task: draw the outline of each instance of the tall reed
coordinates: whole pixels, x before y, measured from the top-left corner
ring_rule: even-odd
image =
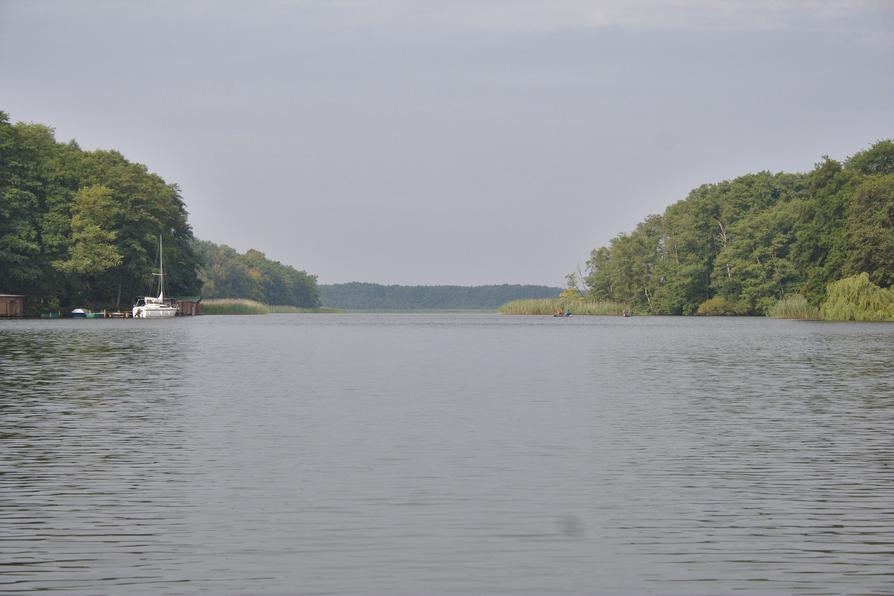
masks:
[[[790,295],[781,299],[774,305],[768,309],[767,316],[772,318],[787,319],[810,320],[818,320],[822,319],[820,309],[811,305],[803,295]]]
[[[269,305],[249,299],[209,299],[202,302],[204,313],[214,315],[236,314],[307,313],[334,313],[345,312],[338,309],[325,307],[305,308],[288,305]]]
[[[620,315],[630,306],[620,303],[607,301],[603,302],[596,302],[573,299],[553,298],[551,299],[524,299],[511,301],[501,306],[498,310],[501,314],[520,315],[551,315],[559,311],[564,312],[568,311],[576,315]]]
[[[279,314],[292,314],[315,313],[332,314],[345,312],[344,310],[328,307],[316,307],[310,308],[302,307],[298,307],[290,305],[266,305],[270,313]]]
[[[202,301],[203,310],[204,314],[215,315],[231,315],[235,314],[242,315],[268,314],[271,310],[264,304],[253,300],[243,299],[210,299]]]

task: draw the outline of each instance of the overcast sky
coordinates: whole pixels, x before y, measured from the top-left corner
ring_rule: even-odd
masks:
[[[685,196],[695,186],[761,170],[807,171],[825,154],[841,159],[880,139],[894,137],[894,1],[642,0],[611,2],[572,0],[267,0],[247,2],[0,0],[0,108],[17,120],[51,124],[60,140],[76,139],[83,149],[113,148],[181,187],[196,236],[240,249],[257,248],[270,257],[317,274],[322,283],[357,281],[416,284],[540,283],[558,285],[596,247]]]

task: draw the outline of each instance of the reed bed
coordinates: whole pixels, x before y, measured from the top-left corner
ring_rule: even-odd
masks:
[[[269,305],[268,308],[270,313],[277,314],[295,314],[312,313],[333,314],[346,312],[344,310],[328,307],[318,307],[310,308],[298,307],[290,305]]]
[[[323,313],[336,313],[345,312],[338,309],[325,307],[305,308],[288,305],[269,305],[249,299],[209,299],[202,302],[204,313],[212,315],[249,314],[268,314]]]
[[[213,315],[249,315],[268,314],[271,312],[269,307],[262,303],[253,300],[243,299],[209,299],[202,301],[203,310],[204,314]]]
[[[554,298],[552,299],[524,299],[511,301],[501,306],[497,311],[503,314],[518,315],[551,315],[559,311],[569,311],[575,315],[587,315],[618,316],[630,307],[626,304],[608,301],[602,302],[596,302],[570,299]]]
[[[771,318],[805,320],[820,320],[823,318],[818,307],[812,306],[804,296],[800,295],[790,295],[781,299],[774,305],[768,309],[767,316]]]

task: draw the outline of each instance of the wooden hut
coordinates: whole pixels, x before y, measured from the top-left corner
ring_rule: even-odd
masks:
[[[24,313],[24,295],[0,294],[0,317],[21,317]]]
[[[173,300],[173,306],[179,308],[179,314],[182,316],[194,316],[202,314],[202,306],[200,297],[179,297]]]

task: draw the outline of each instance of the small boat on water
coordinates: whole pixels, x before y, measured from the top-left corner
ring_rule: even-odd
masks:
[[[570,311],[566,311],[564,312],[557,312],[553,314],[553,317],[570,317],[574,315]]]
[[[164,298],[164,287],[163,280],[164,276],[163,267],[162,238],[159,234],[159,273],[152,274],[159,277],[159,293],[157,297],[146,296],[138,299],[132,310],[132,314],[133,318],[168,318],[176,316],[178,309],[170,305]]]
[[[89,311],[81,308],[76,308],[71,311],[71,318],[86,318]]]

